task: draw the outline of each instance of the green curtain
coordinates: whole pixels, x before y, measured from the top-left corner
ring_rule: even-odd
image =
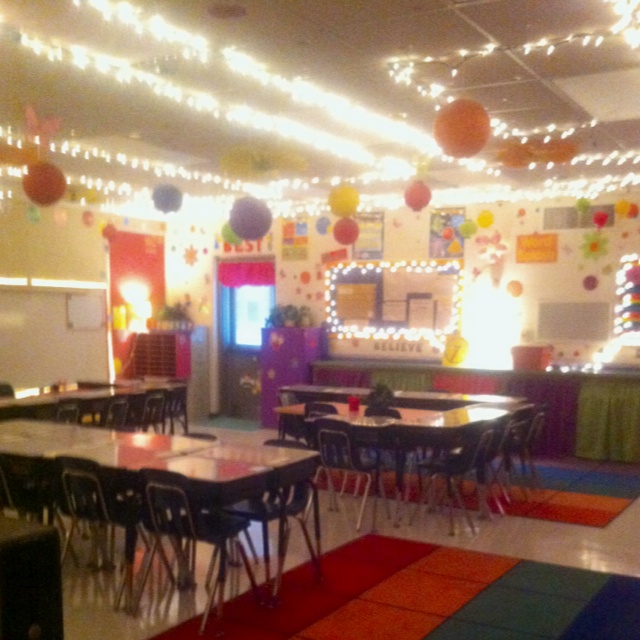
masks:
[[[393,390],[404,391],[426,391],[431,389],[432,376],[431,372],[404,371],[400,370],[386,370],[377,370],[372,372],[372,386],[381,383],[386,385]]]
[[[628,462],[640,462],[640,384],[629,382],[608,382],[595,380],[583,383],[579,396],[577,424],[576,456],[592,459]]]

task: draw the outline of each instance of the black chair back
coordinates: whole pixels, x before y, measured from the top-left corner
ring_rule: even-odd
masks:
[[[11,384],[4,382],[0,382],[0,397],[15,397],[15,393],[13,388]]]
[[[78,423],[80,419],[80,408],[78,402],[74,401],[61,401],[56,405],[55,422],[74,424]]]
[[[401,419],[401,414],[399,410],[391,407],[383,408],[376,407],[372,407],[366,406],[364,414],[367,417],[387,417],[397,419]]]
[[[55,477],[53,461],[42,457],[3,453],[0,457],[0,469],[2,477],[2,487],[5,494],[6,506],[17,511],[20,516],[30,517],[43,522],[45,510],[51,519],[53,512]]]
[[[320,417],[326,415],[333,415],[338,414],[338,409],[334,405],[329,403],[315,402],[309,402],[305,404],[305,418],[309,418]]]
[[[55,460],[60,476],[60,486],[63,493],[59,502],[62,511],[75,518],[93,522],[109,522],[107,507],[100,480],[100,465],[94,461],[78,457],[64,456],[59,456]]]
[[[148,431],[149,427],[160,434],[164,431],[165,405],[165,396],[163,391],[151,392],[146,395],[143,412],[141,420],[141,427],[143,431]]]
[[[124,396],[114,396],[109,402],[100,425],[106,428],[122,431],[123,430],[130,430],[128,427],[127,421],[129,406],[129,400]]]

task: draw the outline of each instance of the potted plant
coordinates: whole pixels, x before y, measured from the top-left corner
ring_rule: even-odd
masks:
[[[284,326],[289,327],[297,327],[300,317],[300,313],[299,309],[294,305],[290,304],[283,307],[283,312]]]
[[[193,328],[193,323],[190,318],[187,309],[187,305],[178,302],[173,305],[165,305],[158,314],[158,327],[162,329],[191,331]]]

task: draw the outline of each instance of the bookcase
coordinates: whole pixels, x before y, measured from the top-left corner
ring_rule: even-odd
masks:
[[[135,345],[133,358],[135,377],[164,377],[185,379],[190,377],[191,371],[191,341],[189,332],[173,331],[153,331],[147,334],[138,334]]]

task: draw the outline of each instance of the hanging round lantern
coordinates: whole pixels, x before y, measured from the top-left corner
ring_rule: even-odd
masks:
[[[595,290],[598,286],[599,282],[597,277],[593,275],[587,275],[583,280],[583,288],[588,291]]]
[[[526,167],[533,161],[531,151],[529,147],[517,140],[507,142],[497,151],[497,159],[504,167],[517,169]]]
[[[627,281],[634,285],[640,285],[640,266],[636,265],[631,267],[625,271],[625,277]]]
[[[460,225],[458,229],[460,234],[463,238],[468,239],[477,233],[478,229],[478,225],[472,220],[466,218]]]
[[[523,292],[523,286],[521,282],[517,280],[511,280],[507,285],[507,291],[512,297],[516,298],[521,296]]]
[[[407,206],[414,211],[419,211],[428,205],[431,200],[432,194],[428,186],[421,180],[413,180],[405,190],[404,195],[404,199]]]
[[[109,241],[113,239],[117,233],[117,229],[113,223],[107,223],[102,230],[102,236]]]
[[[156,209],[164,213],[177,212],[181,208],[183,197],[182,193],[177,187],[167,184],[156,186],[153,191],[152,198]]]
[[[56,166],[48,162],[40,161],[27,166],[27,173],[23,176],[22,183],[24,191],[30,200],[36,204],[43,206],[48,206],[53,204],[61,199],[66,191],[67,185],[66,180],[62,172]]]
[[[478,215],[476,220],[479,227],[484,228],[488,228],[492,226],[494,222],[494,215],[491,211],[487,210],[482,210]]]
[[[609,216],[607,212],[602,210],[598,210],[593,215],[593,222],[596,227],[600,229],[606,225],[608,221]]]
[[[332,189],[328,198],[328,204],[333,214],[340,217],[346,217],[351,216],[356,213],[359,205],[360,199],[359,193],[355,187],[347,185],[341,185]]]
[[[631,203],[629,207],[629,209],[627,213],[627,218],[637,218],[639,214],[639,208],[637,204],[635,203]]]
[[[221,236],[223,241],[228,244],[232,246],[237,246],[242,243],[242,239],[235,233],[228,222],[223,225],[221,232]]]
[[[335,224],[333,228],[333,234],[336,241],[341,244],[348,245],[355,243],[359,235],[359,226],[356,220],[350,217],[344,217]]]
[[[490,119],[484,107],[475,101],[462,98],[447,104],[439,111],[435,119],[433,133],[436,141],[445,154],[458,158],[470,157],[481,151],[488,141],[491,134],[491,128]]]
[[[229,225],[232,231],[240,238],[247,240],[257,240],[265,236],[271,227],[272,221],[272,213],[268,207],[263,201],[251,196],[246,196],[235,201],[230,212]]]
[[[587,198],[579,198],[576,202],[576,208],[580,214],[586,214],[590,209],[591,205],[591,201]]]

